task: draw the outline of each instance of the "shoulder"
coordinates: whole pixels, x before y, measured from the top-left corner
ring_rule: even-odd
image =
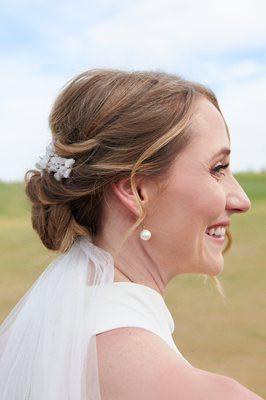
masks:
[[[214,400],[234,400],[239,393],[239,399],[249,399],[245,393],[245,388],[229,377],[208,372],[191,366],[185,362],[156,334],[142,328],[130,327],[126,328],[118,328],[98,334],[96,338],[98,356],[100,385],[103,400],[136,399],[140,400],[150,398],[157,400],[164,398],[168,400],[176,400],[180,399],[195,400],[210,398]],[[249,398],[255,400],[257,397]]]

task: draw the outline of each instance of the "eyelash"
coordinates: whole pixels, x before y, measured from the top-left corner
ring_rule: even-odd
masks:
[[[223,166],[223,164],[216,167],[212,170],[214,173],[214,174],[219,176],[221,175],[225,175],[224,173],[220,172],[218,172],[222,169],[226,169],[229,165],[229,163],[225,164]]]

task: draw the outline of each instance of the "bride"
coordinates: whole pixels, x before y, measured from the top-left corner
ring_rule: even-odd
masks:
[[[193,367],[180,351],[173,340],[174,320],[164,300],[167,284],[178,274],[195,273],[202,274],[212,282],[225,300],[222,287],[216,275],[222,272],[224,263],[223,254],[231,246],[230,223],[232,214],[247,212],[251,202],[230,171],[230,134],[214,93],[203,85],[186,80],[177,75],[154,71],[139,71],[129,72],[113,69],[94,69],[85,72],[69,81],[56,99],[49,117],[52,140],[35,166],[25,174],[25,191],[32,204],[32,225],[46,248],[55,252],[57,256],[8,315],[0,327],[0,386],[1,400],[141,400],[262,399],[232,378]]]

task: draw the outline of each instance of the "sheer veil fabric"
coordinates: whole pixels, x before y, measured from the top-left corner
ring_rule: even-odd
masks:
[[[84,237],[78,237],[69,250],[52,261],[11,311],[0,326],[0,400],[101,400],[98,376],[98,362],[96,342],[94,331],[97,310],[94,306],[97,294],[97,289],[103,285],[114,281],[114,261],[112,255],[94,244]],[[91,289],[88,302],[88,285]]]

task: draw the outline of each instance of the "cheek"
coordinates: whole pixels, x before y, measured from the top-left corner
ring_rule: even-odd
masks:
[[[223,186],[213,178],[211,179],[198,179],[193,181],[180,183],[173,185],[167,189],[167,191],[156,198],[156,205],[146,220],[146,226],[154,233],[153,238],[154,248],[157,253],[156,257],[163,263],[170,265],[175,266],[178,259],[179,261],[179,268],[183,265],[193,271],[198,264],[198,256],[202,250],[202,242],[205,238],[204,234],[206,227],[217,221],[224,213],[226,201]],[[167,248],[167,257],[165,250]],[[163,259],[159,258],[163,255]]]
[[[226,197],[223,188],[220,183],[215,180],[216,179],[212,177],[213,181],[208,181],[198,190],[196,189],[188,198],[188,203],[193,211],[194,216],[201,215],[205,219],[207,223],[211,223],[221,216],[224,212],[226,205]]]
[[[158,196],[151,212],[146,220],[147,226],[149,226],[156,235],[160,238],[161,244],[169,246],[169,238],[171,238],[171,242],[174,247],[177,243],[184,249],[193,245],[193,241],[197,240],[199,231],[205,232],[206,227],[214,223],[224,214],[226,203],[226,199],[222,184],[213,177],[203,176],[191,176],[191,175],[168,186],[166,191]]]
[[[213,177],[206,177],[205,179],[201,177],[201,179],[191,179],[178,185],[172,186],[161,200],[161,212],[163,209],[164,216],[170,220],[179,221],[180,226],[191,226],[197,223],[205,225],[209,225],[223,214],[226,204],[226,196],[221,183]]]

